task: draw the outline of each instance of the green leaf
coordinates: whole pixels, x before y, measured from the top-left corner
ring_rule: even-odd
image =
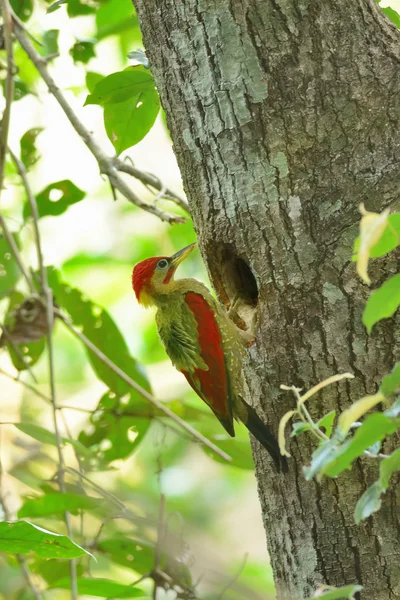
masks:
[[[310,430],[311,426],[307,423],[303,423],[302,421],[299,421],[292,424],[292,431],[290,435],[290,437],[295,437],[300,434]]]
[[[17,283],[20,278],[20,271],[17,262],[16,262],[5,237],[0,234],[0,298],[4,298]],[[12,234],[12,236],[18,248],[19,246],[19,239],[16,234]]]
[[[23,371],[34,366],[43,353],[46,343],[45,338],[41,339],[41,340],[28,343],[20,344],[15,345],[22,351],[18,354],[13,347],[8,343],[7,347],[14,367],[19,371]],[[24,360],[21,359],[21,353],[24,358]]]
[[[112,597],[123,598],[128,598],[143,597],[143,591],[135,587],[121,584],[107,579],[99,578],[87,578],[81,577],[77,579],[78,591],[79,595],[87,595],[108,598]],[[71,586],[71,582],[69,578],[65,578],[54,583],[51,587],[53,589],[65,589],[70,590]]]
[[[86,99],[85,105],[94,104],[104,106],[111,104],[121,103],[131,98],[135,98],[144,91],[154,89],[154,81],[150,71],[140,65],[133,67],[129,67],[123,71],[108,75],[98,82],[93,91]]]
[[[307,600],[316,600],[317,597],[320,600],[351,600],[354,596],[355,593],[361,591],[363,588],[359,585],[350,585],[344,587],[332,589],[327,591],[323,592],[317,596],[313,596],[306,599]]]
[[[69,3],[68,2],[68,0],[56,0],[56,2],[52,3],[48,9],[47,8],[47,13],[51,13],[56,11],[61,5]]]
[[[142,417],[141,413],[150,413],[148,404],[138,400],[135,394],[128,394],[128,402],[123,403],[126,398],[117,396],[112,392],[107,392],[101,399],[96,409],[90,418],[91,427],[89,432],[82,431],[79,436],[79,441],[84,445],[93,449],[99,462],[108,463],[114,460],[128,457],[142,440],[151,423],[149,416]]]
[[[59,49],[58,45],[59,29],[52,29],[44,32],[42,39],[43,46],[40,47],[39,50],[42,56],[46,56],[58,53]]]
[[[397,362],[393,368],[390,374],[386,375],[382,380],[381,387],[380,385],[380,390],[385,396],[389,397],[395,393],[399,389],[400,385],[400,362]]]
[[[69,180],[63,180],[49,185],[36,196],[39,214],[40,217],[49,216],[56,216],[65,212],[69,206],[81,201],[85,197],[85,193]],[[23,213],[25,219],[30,213],[30,209],[28,204],[25,204]]]
[[[383,491],[381,487],[378,482],[376,482],[368,488],[360,498],[357,503],[354,514],[355,523],[359,524],[361,520],[368,518],[372,514],[380,509],[381,505],[380,497]]]
[[[82,495],[63,493],[50,493],[40,497],[27,500],[23,505],[18,512],[18,517],[40,517],[54,515],[63,515],[67,510],[73,514],[78,514],[79,510],[89,510],[94,509],[102,505],[103,499]]]
[[[395,432],[400,426],[400,419],[391,419],[381,413],[376,413],[367,417],[361,426],[356,431],[355,435],[350,439],[340,446],[334,456],[332,456],[330,461],[324,465],[323,473],[331,477],[335,477],[350,466],[353,460],[359,457],[364,451],[377,442],[383,440],[387,435]]]
[[[20,100],[28,94],[31,93],[29,88],[26,83],[17,76],[15,76],[14,79],[14,96],[13,100],[16,101]],[[3,93],[5,94],[6,83],[6,79],[5,79],[1,81],[2,90],[3,88]]]
[[[394,472],[400,470],[400,449],[396,449],[389,457],[382,459],[380,466],[380,476],[377,482],[376,482],[366,490],[357,503],[355,510],[355,522],[358,523],[380,509],[381,505],[381,495],[386,492],[389,485],[390,479]]]
[[[104,78],[104,75],[95,72],[89,71],[86,74],[86,85],[90,93],[92,93],[95,88],[95,87],[100,80]]]
[[[116,151],[117,155],[141,141],[151,129],[155,121],[160,108],[160,103],[157,90],[154,88],[145,90],[123,102],[115,104],[107,104],[104,108],[104,123],[107,134]]]
[[[337,452],[341,439],[340,432],[335,432],[331,438],[325,442],[322,442],[319,446],[313,453],[311,463],[309,467],[303,467],[304,474],[306,480],[311,480],[316,475],[322,474],[325,466],[331,463]]]
[[[38,151],[36,147],[36,140],[38,136],[44,129],[40,127],[36,127],[29,130],[21,137],[20,144],[21,159],[25,166],[28,171],[38,160],[39,160],[41,156]]]
[[[98,544],[98,550],[109,555],[110,559],[114,562],[125,567],[132,569],[140,575],[144,575],[150,572],[154,564],[154,554],[155,550],[153,546],[143,540],[124,537],[113,537],[115,538],[105,539]]]
[[[89,3],[85,0],[68,0],[67,5],[68,17],[87,16],[85,15],[95,14],[99,9],[102,3],[102,0],[93,0]]]
[[[337,412],[333,410],[328,413],[317,422],[317,426],[321,429],[325,429],[325,434],[329,437],[331,436],[333,428],[333,424],[335,419],[336,413]]]
[[[400,305],[400,273],[390,278],[377,290],[373,292],[367,302],[362,319],[364,324],[369,332],[371,332],[373,325],[382,319],[391,317]]]
[[[20,422],[13,425],[22,432],[36,440],[46,444],[57,446],[57,439],[55,434],[33,423]],[[76,451],[85,456],[91,456],[91,452],[82,444],[78,441],[64,437],[62,437],[62,443],[65,444],[67,443],[73,446]]]
[[[0,551],[16,554],[25,554],[31,551],[44,558],[76,558],[85,554],[91,554],[72,541],[69,537],[55,533],[49,531],[26,521],[18,521],[14,522],[4,521],[0,523]]]
[[[400,449],[396,449],[389,457],[383,459],[380,465],[380,473],[379,482],[383,490],[386,491],[388,487],[392,474],[396,471],[400,470]]]
[[[110,0],[102,5],[96,13],[96,24],[97,28],[96,37],[100,40],[108,36],[117,34],[132,29],[139,29],[138,18],[137,20],[131,0]]]
[[[61,579],[68,577],[70,572],[70,567],[69,562],[58,559],[41,559],[37,558],[34,562],[30,564],[31,571],[40,575],[49,585]],[[82,575],[84,571],[83,565],[78,563],[76,566],[78,576]]]
[[[370,257],[375,258],[383,256],[397,247],[400,241],[400,213],[395,213],[388,216],[388,223],[379,240],[370,250]],[[353,261],[357,260],[357,256],[359,248],[360,238],[357,237],[354,244],[354,252]]]
[[[232,459],[229,465],[248,470],[254,471],[254,463],[252,457],[249,441],[245,439],[233,438],[220,434],[222,435],[214,435],[206,436],[211,438],[212,442],[229,455]],[[226,460],[218,455],[210,449],[203,445],[201,447],[203,451],[217,462],[220,462],[227,466]],[[201,428],[203,434],[205,429]]]
[[[90,60],[96,56],[95,49],[95,43],[88,41],[79,41],[73,45],[69,52],[75,64],[80,63],[87,64]]]
[[[393,24],[395,24],[398,29],[400,29],[400,15],[393,8],[389,7],[381,8],[382,12],[386,15]]]
[[[20,19],[24,22],[28,21],[32,14],[33,10],[33,0],[10,0],[11,7]]]

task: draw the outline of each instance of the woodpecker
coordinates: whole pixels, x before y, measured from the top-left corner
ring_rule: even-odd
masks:
[[[278,471],[287,471],[286,458],[281,455],[276,439],[254,410],[242,397],[243,380],[242,365],[245,349],[240,332],[221,305],[215,300],[206,286],[194,279],[185,279],[175,280],[174,275],[178,266],[195,248],[196,244],[191,244],[170,257],[163,256],[149,258],[139,263],[134,267],[132,275],[132,286],[139,303],[145,307],[155,306],[157,310],[156,315],[156,323],[159,335],[168,355],[176,369],[182,373],[198,396],[208,405],[230,436],[235,436],[233,419],[241,421],[270,454]]]

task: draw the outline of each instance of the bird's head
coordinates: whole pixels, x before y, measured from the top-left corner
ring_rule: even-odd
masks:
[[[179,251],[170,257],[157,257],[149,258],[137,264],[134,268],[132,274],[132,286],[138,302],[146,306],[154,304],[154,299],[158,294],[168,293],[175,271],[178,266],[191,252],[197,244],[193,243]]]

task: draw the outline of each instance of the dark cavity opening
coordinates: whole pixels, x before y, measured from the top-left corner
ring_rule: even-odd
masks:
[[[236,289],[236,292],[244,303],[256,307],[258,300],[258,288],[256,280],[249,266],[243,259],[236,257],[233,264],[232,274]]]
[[[251,327],[253,315],[257,306],[259,293],[256,279],[250,267],[244,259],[236,255],[231,246],[225,245],[216,252],[214,247],[211,262],[211,271],[214,275],[213,282],[220,300],[224,303],[227,309],[232,310],[231,317],[240,328],[245,330]]]

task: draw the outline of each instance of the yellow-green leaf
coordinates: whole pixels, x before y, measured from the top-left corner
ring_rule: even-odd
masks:
[[[385,396],[380,391],[377,394],[365,396],[354,403],[338,417],[338,428],[344,433],[348,432],[354,422],[358,421],[364,414],[379,403],[385,400]]]
[[[371,248],[378,242],[386,227],[390,211],[387,209],[380,213],[374,213],[366,210],[364,204],[360,204],[360,210],[362,217],[360,224],[360,242],[357,263],[357,271],[360,277],[368,284],[370,284],[370,279],[368,275],[368,263]]]

